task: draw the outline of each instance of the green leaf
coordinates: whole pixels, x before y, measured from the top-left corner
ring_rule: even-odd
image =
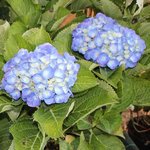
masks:
[[[59,150],[73,150],[73,148],[70,144],[63,140],[59,139]]]
[[[29,49],[27,50],[32,50],[33,48],[33,46],[25,40],[24,40],[20,34],[17,34],[13,35],[9,36],[9,37],[6,42],[5,44],[5,48],[4,57],[6,61],[7,61],[13,57],[14,57],[15,54],[22,48]]]
[[[88,91],[86,94],[81,96],[77,98],[73,98],[74,102],[75,100],[75,105],[73,110],[66,120],[65,125],[69,127],[73,126],[75,124],[79,121],[84,118],[88,115],[93,112],[97,109],[103,106],[112,104],[116,103],[117,96],[110,86],[104,82],[102,82],[98,85],[100,86],[97,86]]]
[[[73,85],[72,91],[73,93],[85,91],[86,90],[96,86],[97,84],[98,86],[98,79],[93,75],[91,71],[88,70],[90,69],[88,69],[81,64],[80,65],[80,69],[77,76],[77,82],[76,80],[74,87]]]
[[[72,37],[71,33],[72,35],[72,30],[78,25],[76,24],[72,24],[72,25],[64,29],[58,33],[56,37],[55,37],[53,41],[54,41],[53,44],[58,50],[59,53],[64,54],[62,53],[67,52],[71,53],[71,45]]]
[[[102,150],[100,149],[105,150],[111,150],[113,148],[115,150],[125,150],[125,148],[123,144],[117,137],[109,135],[104,134],[98,135],[92,134],[91,136],[90,145],[91,149],[96,150]]]
[[[126,0],[126,8],[131,5],[131,3],[134,1],[132,0]]]
[[[121,94],[120,97],[121,102],[115,105],[114,105],[113,109],[116,111],[121,112],[131,105],[131,104],[139,106],[150,106],[150,81],[140,78],[131,77],[125,76],[125,77],[121,85],[121,87],[118,92]]]
[[[2,80],[4,73],[2,69],[4,64],[3,62],[0,62],[0,82]]]
[[[6,21],[0,20],[0,54],[2,54],[4,50],[4,45],[8,37],[8,31],[10,26],[8,22]]]
[[[53,19],[53,13],[48,10],[44,12],[44,14],[43,12],[41,17],[40,24],[44,27],[46,27],[47,26],[49,22],[54,22],[52,21]]]
[[[45,5],[49,2],[46,0],[33,0],[31,1],[35,4],[40,4],[42,6],[47,6]]]
[[[129,92],[132,94],[131,97],[133,101],[133,104],[139,106],[150,106],[150,91],[149,93],[150,89],[150,81],[144,79],[136,78],[131,78],[127,80],[131,83],[129,84],[131,84],[130,89],[132,92],[133,93]]]
[[[41,14],[40,7],[39,5],[33,4],[34,3],[30,0],[7,0],[7,1],[10,5],[16,14],[24,24],[28,27],[32,27],[37,24],[37,22]]]
[[[85,139],[83,132],[81,132],[80,139],[80,143],[77,150],[84,150],[82,149],[86,150],[90,150],[89,146]]]
[[[11,107],[12,101],[11,102],[10,98],[7,97],[2,95],[1,97],[0,95],[0,113],[4,112],[4,111],[12,109],[9,107]]]
[[[52,26],[50,31],[53,31],[58,30],[60,25],[67,16],[68,15],[61,17],[61,18],[54,22]]]
[[[75,0],[71,3],[70,8],[71,10],[75,11],[79,11],[84,9],[92,5],[92,2],[89,0],[81,0],[83,1],[79,0]]]
[[[123,132],[120,132],[119,130],[121,126],[122,120],[121,116],[119,112],[115,113],[117,112],[113,111],[109,110],[111,111],[105,113],[105,114],[101,116],[97,125],[96,124],[97,128],[98,128],[109,134],[121,136],[123,136]]]
[[[140,15],[142,18],[146,19],[150,18],[150,5],[149,5],[145,7],[141,10]]]
[[[25,26],[22,22],[18,21],[14,22],[13,23],[10,27],[9,32],[9,36],[12,35],[16,35],[17,34],[21,35],[26,31],[26,27]]]
[[[92,70],[96,68],[97,67],[99,67],[99,64],[94,63],[90,61],[84,60],[86,59],[82,59],[77,62],[82,65],[91,71]]]
[[[13,140],[8,150],[14,150],[15,148],[14,147],[14,143]]]
[[[27,31],[22,35],[23,39],[24,39],[29,43],[34,46],[36,46],[40,44],[46,43],[47,42],[51,43],[51,40],[49,35],[42,26],[39,30],[39,28],[34,28],[30,29]]]
[[[88,116],[82,119],[78,122],[77,121],[77,126],[79,130],[84,130],[92,128],[92,125],[89,121],[89,120]]]
[[[93,0],[92,0],[95,5],[95,7],[97,7],[99,9],[105,14],[113,18],[118,19],[122,18],[122,13],[118,6],[110,0],[105,1],[107,0],[95,0],[97,1]]]
[[[150,23],[148,22],[144,22],[143,24],[142,22],[137,30],[138,32],[142,39],[143,38],[144,39],[146,44],[147,48],[150,48],[150,41],[149,43],[150,35]]]
[[[9,132],[9,128],[11,124],[7,118],[6,119],[6,115],[5,118],[2,118],[2,114],[0,117],[0,149],[3,150],[7,150],[11,144],[11,139],[12,141],[11,136]]]
[[[7,112],[8,115],[11,120],[14,121],[19,117],[20,113],[22,110],[23,105],[18,105],[20,106],[11,106],[9,110]]]
[[[143,36],[148,33],[149,35],[150,33],[149,34],[150,28],[150,23],[148,22],[143,22],[145,23],[141,23],[138,29],[138,33],[142,36]]]
[[[41,127],[49,137],[54,138],[58,138],[63,136],[63,132],[62,127],[64,119],[67,117],[68,113],[68,112],[72,111],[70,110],[70,106],[72,110],[73,109],[71,104],[70,103],[69,101],[68,103],[64,104],[56,104],[46,108],[39,108],[34,114],[34,120],[38,122],[39,123]]]
[[[12,101],[11,98],[3,95],[0,95],[0,113],[7,111],[12,111],[18,108],[15,107],[18,106],[23,102],[21,101]]]
[[[44,140],[45,140],[38,128],[33,122],[30,118],[23,118],[25,119],[21,119],[13,124],[10,128],[10,133],[12,134],[14,143],[15,150],[33,150],[33,149],[37,150],[41,150],[42,146],[43,148]]]
[[[60,19],[65,16],[70,14],[71,13],[67,8],[63,7],[59,7],[59,8],[56,13],[54,17],[56,20]]]
[[[124,71],[125,67],[123,66],[121,66],[115,70],[111,70],[106,68],[100,68],[100,74],[96,72],[94,72],[97,76],[104,80],[114,87],[117,88],[117,85],[120,80],[121,80],[122,76],[122,72]]]
[[[54,12],[58,12],[57,11],[60,7],[64,7],[68,6],[71,2],[73,0],[59,0],[55,3],[57,4],[54,4],[53,9]]]

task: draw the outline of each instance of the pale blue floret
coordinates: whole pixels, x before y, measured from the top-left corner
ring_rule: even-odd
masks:
[[[12,85],[6,84],[6,86],[4,88],[7,93],[12,93],[14,90],[14,86]]]
[[[14,90],[14,91],[10,93],[10,94],[14,100],[18,100],[20,98],[20,94],[21,95],[19,90]]]
[[[43,79],[41,75],[39,74],[35,74],[32,78],[32,79],[35,84],[42,83]]]
[[[77,78],[77,74],[79,70],[80,65],[75,63],[76,60],[74,56],[70,56],[68,53],[64,53],[64,55],[60,55],[54,47],[48,43],[44,43],[46,44],[39,45],[33,52],[29,52],[25,49],[21,49],[14,57],[5,64],[3,68],[4,74],[4,78],[2,79],[2,83],[1,88],[5,90],[14,100],[18,100],[20,98],[31,107],[35,107],[40,105],[42,100],[49,105],[55,103],[62,103],[67,102],[69,98],[72,94],[70,89],[74,84]]]
[[[107,54],[105,53],[101,53],[98,57],[97,62],[101,65],[99,66],[105,67],[107,63],[109,60],[109,58]]]
[[[49,79],[53,77],[54,73],[54,69],[49,66],[50,67],[45,68],[41,73],[41,75],[43,78],[44,79]]]
[[[111,69],[115,69],[121,65],[124,64],[126,68],[134,68],[141,57],[146,46],[144,40],[141,39],[139,35],[136,34],[134,30],[124,27],[120,25],[113,19],[104,15],[105,14],[99,13],[94,17],[85,19],[83,22],[78,25],[76,29],[73,30],[72,34],[73,38],[72,43],[72,49],[84,55],[85,59],[89,60],[93,60],[94,62],[99,64],[102,67],[108,67]]]

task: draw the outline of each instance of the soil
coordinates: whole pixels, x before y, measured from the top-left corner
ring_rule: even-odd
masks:
[[[125,112],[122,114],[123,118],[123,127],[124,131],[126,131],[135,144],[139,149],[140,150],[150,150],[150,111],[149,111],[150,109],[145,111],[145,110],[142,109],[136,112],[131,111],[133,110],[129,110]]]
[[[140,150],[150,150],[150,116],[139,116],[141,117],[137,117],[131,120],[130,121],[128,125],[128,133],[131,138]]]

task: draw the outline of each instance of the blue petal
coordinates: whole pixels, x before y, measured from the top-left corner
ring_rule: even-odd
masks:
[[[14,100],[18,100],[20,97],[21,96],[20,91],[16,90],[15,90],[11,93],[10,94]]]
[[[52,92],[48,90],[44,90],[43,93],[43,99],[47,99],[52,97],[53,95],[53,93]]]
[[[101,47],[103,43],[103,41],[101,37],[98,36],[94,38],[94,43],[95,41],[96,46]]]
[[[88,48],[91,49],[97,48],[96,47],[96,46],[94,42],[95,41],[90,41],[88,44]]]
[[[105,67],[106,66],[108,61],[109,61],[109,58],[107,54],[105,53],[101,53],[98,57],[97,61],[101,67]]]
[[[111,53],[116,54],[118,52],[117,45],[115,44],[111,44],[109,48],[111,52]]]
[[[133,61],[128,60],[126,63],[126,68],[131,68],[135,67],[137,63],[131,62]]]
[[[63,88],[59,86],[56,85],[54,88],[55,93],[58,95],[60,95],[64,93]]]
[[[57,69],[54,74],[55,77],[62,78],[62,80],[65,76],[64,72],[61,70]]]
[[[111,60],[109,60],[108,64],[107,62],[107,66],[111,69],[112,69],[112,70],[117,68],[118,65],[119,67],[119,62],[117,60],[113,59]]]
[[[54,73],[54,69],[52,67],[48,67],[42,71],[41,74],[44,79],[49,79],[53,77]]]
[[[16,82],[16,76],[14,75],[10,75],[12,76],[8,76],[7,79],[6,77],[7,83],[11,84],[15,84]]]
[[[40,105],[41,103],[40,99],[33,93],[31,94],[27,97],[27,105],[31,107],[36,107]]]
[[[96,29],[92,29],[88,31],[88,36],[92,38],[94,38],[97,34],[97,29],[95,28]]]
[[[39,74],[35,74],[32,78],[32,79],[35,84],[42,82],[43,79],[42,78]]]
[[[58,103],[63,103],[67,102],[71,94],[69,93],[66,94],[58,95],[55,96],[55,102]]]
[[[55,99],[54,98],[50,98],[48,99],[44,99],[44,102],[48,105],[55,103]]]
[[[9,93],[13,92],[14,88],[15,89],[13,85],[11,85],[7,84],[4,88],[7,93]]]
[[[21,81],[24,83],[28,84],[30,82],[30,78],[29,78],[25,76],[23,77],[22,77]]]
[[[25,102],[26,101],[28,96],[32,93],[31,89],[27,88],[26,88],[22,90],[22,98]]]

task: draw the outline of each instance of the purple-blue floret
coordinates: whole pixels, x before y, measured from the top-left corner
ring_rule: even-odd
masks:
[[[85,19],[83,22],[78,25],[76,29],[73,30],[72,34],[73,38],[72,43],[72,49],[77,52],[83,54],[85,59],[87,60],[91,60],[96,63],[97,63],[102,67],[108,67],[113,70],[114,69],[115,69],[121,65],[125,65],[126,68],[134,68],[141,57],[146,46],[144,40],[141,39],[139,35],[136,34],[134,30],[124,27],[120,25],[113,19],[104,15],[105,14],[99,13],[94,17]]]
[[[47,105],[55,103],[64,103],[68,101],[69,97],[73,95],[71,91],[71,88],[75,83],[80,66],[76,62],[75,56],[71,56],[67,53],[64,53],[64,55],[60,55],[57,51],[57,49],[50,44],[46,43],[36,47],[36,48],[33,52],[29,52],[25,49],[20,49],[18,53],[4,65],[3,69],[4,73],[4,76],[2,80],[2,87],[14,100],[18,100],[20,98],[25,102],[26,102],[28,106],[33,107],[39,106],[43,100]]]

